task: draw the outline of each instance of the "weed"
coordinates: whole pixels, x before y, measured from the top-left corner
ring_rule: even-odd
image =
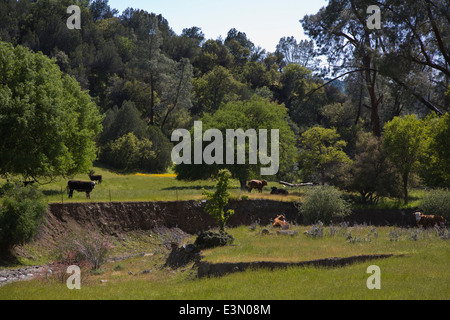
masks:
[[[389,238],[391,242],[398,242],[400,237],[400,232],[398,230],[394,229],[389,232]]]
[[[123,265],[119,264],[115,266],[114,266],[113,270],[116,271],[120,271],[125,269],[125,267]]]
[[[448,228],[441,226],[435,226],[434,230],[435,230],[437,236],[442,239],[445,240],[449,240],[450,238],[450,230]]]
[[[317,223],[312,225],[311,229],[304,232],[307,236],[314,238],[322,238],[324,233],[324,226],[322,222],[320,221]]]

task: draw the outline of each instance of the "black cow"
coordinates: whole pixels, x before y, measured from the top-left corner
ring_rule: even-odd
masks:
[[[89,175],[90,180],[93,181],[98,181],[99,185],[102,181],[102,175]]]
[[[78,192],[84,192],[86,193],[86,197],[90,199],[90,193],[94,188],[96,183],[91,181],[83,181],[72,180],[68,181],[68,186],[67,186],[69,194],[69,198],[72,198],[74,190]]]
[[[288,191],[283,189],[279,189],[275,187],[271,187],[272,191],[271,189],[271,194],[275,194],[288,195],[289,193]]]

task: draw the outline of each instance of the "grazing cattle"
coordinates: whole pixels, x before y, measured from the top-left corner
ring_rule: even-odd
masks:
[[[271,190],[271,194],[275,194],[288,195],[289,193],[288,191],[283,189],[279,189],[276,187],[271,187],[272,191]]]
[[[280,228],[284,230],[287,229],[289,229],[290,225],[286,220],[285,216],[284,215],[280,215],[275,218],[273,223],[273,227],[278,228]]]
[[[267,186],[267,181],[265,180],[260,181],[258,180],[252,180],[248,182],[248,192],[251,193],[252,189],[258,189],[259,193],[262,193],[262,190],[264,186]]]
[[[72,180],[68,181],[68,186],[67,186],[69,194],[69,198],[72,198],[74,190],[78,192],[84,192],[86,193],[86,197],[90,199],[90,193],[94,188],[96,183],[92,181],[83,181]]]
[[[102,180],[102,175],[89,175],[90,180],[93,181],[98,181],[98,184],[101,184]]]
[[[424,215],[420,212],[416,212],[414,213],[418,226],[422,226],[424,228],[430,227],[434,227],[436,225],[442,225],[445,223],[445,219],[441,216],[433,215]]]

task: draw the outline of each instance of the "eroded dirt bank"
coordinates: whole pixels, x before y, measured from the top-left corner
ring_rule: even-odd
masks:
[[[47,216],[47,223],[44,229],[44,236],[55,239],[69,232],[75,232],[82,229],[93,229],[109,235],[119,235],[125,232],[140,230],[152,230],[157,227],[179,228],[185,232],[193,234],[216,226],[215,220],[203,211],[205,203],[193,200],[191,201],[149,202],[74,203],[54,203],[49,205]],[[227,208],[235,209],[235,213],[228,222],[227,226],[232,227],[243,225],[249,225],[256,222],[266,226],[279,214],[284,214],[288,221],[299,224],[303,224],[303,218],[294,203],[268,200],[231,200]],[[405,227],[415,226],[414,216],[412,215],[413,209],[406,210],[356,210],[345,220],[353,224],[369,224],[377,226],[395,225]]]

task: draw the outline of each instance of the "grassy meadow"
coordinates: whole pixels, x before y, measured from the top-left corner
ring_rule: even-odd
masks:
[[[107,202],[111,201],[115,202],[130,201],[166,201],[189,200],[197,200],[205,197],[202,195],[203,189],[214,190],[216,183],[214,180],[184,181],[177,180],[176,175],[172,173],[160,174],[130,173],[126,174],[122,174],[100,167],[94,167],[95,173],[101,175],[103,179],[101,184],[97,184],[90,195],[90,199],[87,199],[85,193],[74,192],[72,200],[68,198],[68,194],[66,190],[68,179],[60,178],[50,183],[40,185],[39,187],[43,192],[48,202]],[[270,195],[270,187],[265,187],[262,194],[254,190],[250,193],[241,190],[237,180],[233,180],[231,185],[230,198],[239,199],[244,195],[249,197],[249,199],[258,199],[263,198],[284,201],[289,201],[298,200],[300,194],[302,190],[299,188],[293,188],[290,195],[286,196],[280,195]],[[77,180],[89,181],[88,174],[80,174],[71,178]],[[283,186],[275,182],[270,182],[270,186],[275,186],[279,188],[283,188]],[[0,184],[6,182],[0,179]]]
[[[97,166],[93,168],[96,174],[102,175],[103,179],[102,184],[97,184],[90,195],[90,199],[87,199],[85,193],[73,192],[73,198],[69,200],[66,188],[69,179],[60,178],[50,183],[40,185],[39,187],[43,192],[48,202],[98,202],[149,201],[163,201],[196,200],[203,199],[203,189],[211,190],[215,188],[216,182],[212,179],[207,180],[189,181],[177,180],[176,175],[172,173],[160,174],[132,173],[122,174],[103,167]],[[249,193],[240,189],[238,180],[233,179],[231,183],[230,199],[240,199],[245,196],[251,199],[268,199],[280,201],[299,201],[303,193],[311,187],[286,187],[277,182],[269,181],[269,185],[264,187],[263,193],[258,193],[256,189]],[[425,191],[418,189],[411,189],[409,197],[409,203],[406,207],[417,207]],[[406,206],[397,199],[383,199],[374,207],[379,208],[402,208]],[[271,187],[284,188],[289,191],[289,195],[270,195]],[[78,174],[71,179],[89,181],[88,174]],[[6,182],[0,178],[0,185]],[[361,205],[354,204],[354,208]]]
[[[373,254],[394,254],[394,257],[336,268],[295,267],[273,271],[265,270],[251,270],[219,277],[198,279],[192,263],[178,269],[163,266],[168,255],[167,239],[151,232],[132,233],[123,239],[114,239],[114,248],[111,253],[112,257],[128,256],[124,260],[106,262],[97,272],[83,271],[81,290],[69,290],[64,282],[67,277],[55,275],[49,278],[44,275],[33,280],[16,282],[0,287],[0,300],[17,299],[61,299],[65,300],[78,299],[96,300],[107,299],[126,300],[130,299],[193,300],[253,300],[344,299],[450,299],[450,274],[448,270],[450,258],[450,244],[446,228],[447,240],[440,237],[435,230],[407,229],[388,227],[355,226],[349,227],[344,225],[324,227],[321,236],[310,236],[313,226],[291,226],[297,233],[293,236],[277,235],[273,227],[255,224],[226,230],[235,238],[234,244],[202,251],[203,260],[211,263],[264,261],[295,262],[334,257],[344,257]],[[137,173],[131,174],[120,174],[101,167],[95,167],[95,173],[103,175],[103,182],[95,187],[90,199],[86,199],[85,194],[75,192],[73,199],[69,199],[65,188],[68,181],[63,179],[38,187],[43,191],[48,202],[166,201],[201,199],[203,189],[215,189],[215,181],[207,180],[190,182],[177,180],[174,174],[153,175]],[[306,188],[289,189],[290,196],[270,195],[270,186],[284,187],[271,181],[261,194],[254,192],[249,194],[240,190],[238,181],[232,181],[231,198],[239,199],[247,195],[251,200],[260,198],[287,201],[298,201]],[[23,248],[37,259],[20,259],[21,265],[46,264],[52,261],[51,254],[31,243]],[[373,263],[381,268],[382,290],[369,290],[366,285],[367,267]],[[416,207],[425,191],[412,189],[409,206]],[[379,204],[378,208],[402,208],[401,204],[395,199],[388,199]],[[78,175],[73,179],[88,180],[88,175]],[[196,236],[190,236],[184,243],[193,243]],[[264,228],[269,229],[270,235],[261,235]]]
[[[0,299],[119,299],[202,300],[209,299],[213,300],[232,299],[245,300],[358,299],[450,299],[450,274],[447,267],[450,257],[450,242],[440,238],[434,230],[403,229],[387,227],[375,228],[367,226],[324,228],[323,237],[312,237],[305,234],[312,226],[293,226],[299,232],[293,236],[278,235],[269,225],[270,235],[261,235],[262,226],[243,226],[227,230],[235,237],[235,242],[231,245],[202,252],[205,260],[210,262],[233,261],[302,261],[330,257],[340,257],[376,253],[393,253],[394,257],[335,268],[295,267],[273,271],[265,270],[249,270],[220,277],[197,279],[191,263],[175,270],[164,266],[166,252],[159,246],[155,246],[155,236],[142,235],[120,247],[147,253],[123,260],[106,263],[97,274],[83,273],[81,290],[68,290],[64,281],[44,277],[29,281],[17,282],[0,287]],[[381,290],[369,290],[365,284],[369,276],[366,269],[371,265],[378,265],[381,271]],[[185,239],[189,242],[194,239]]]

